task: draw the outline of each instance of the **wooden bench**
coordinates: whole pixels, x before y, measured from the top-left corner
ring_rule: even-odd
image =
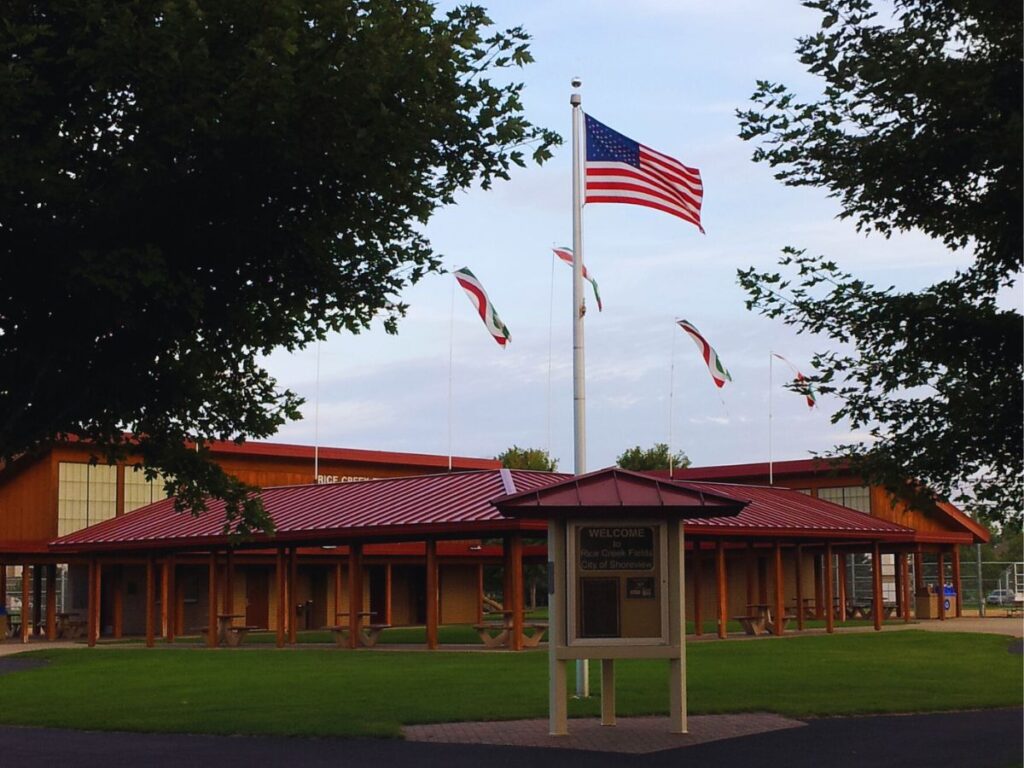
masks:
[[[364,624],[360,626],[360,636],[359,641],[362,646],[373,648],[377,643],[380,635],[382,631],[391,627],[391,624]],[[341,648],[345,648],[349,647],[349,639],[350,625],[333,625],[325,628],[334,634],[336,645]]]
[[[761,615],[748,615],[746,616],[733,616],[733,620],[739,622],[743,628],[746,634],[756,636],[765,634],[767,622],[765,616]]]
[[[473,625],[486,648],[509,647],[512,634],[512,626],[510,622],[504,621],[493,621]],[[548,622],[524,622],[523,627],[522,643],[524,647],[531,648],[538,647],[549,627]],[[527,630],[533,633],[527,635]]]

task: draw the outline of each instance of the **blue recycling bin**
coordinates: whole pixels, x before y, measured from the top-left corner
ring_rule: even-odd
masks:
[[[945,613],[948,614],[952,611],[955,611],[957,593],[953,584],[944,584],[942,591],[943,608]]]

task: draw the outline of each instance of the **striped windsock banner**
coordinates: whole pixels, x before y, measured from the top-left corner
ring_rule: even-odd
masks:
[[[567,247],[557,247],[552,249],[557,257],[571,267],[574,263],[574,253],[572,249]],[[585,265],[582,268],[582,277],[591,284],[599,311],[603,311],[603,303],[600,296],[597,282],[589,275]]]
[[[716,386],[720,388],[728,381],[732,381],[732,377],[721,362],[716,352],[698,330],[692,324],[685,320],[680,320],[676,323],[694,340],[713,379]]]
[[[804,394],[808,408],[814,408],[816,405],[816,397],[810,383],[802,373],[787,359],[781,355],[773,352],[773,356],[785,363],[795,374],[796,387],[800,394]]]
[[[467,268],[461,268],[453,272],[459,284],[465,291],[488,331],[499,345],[504,347],[510,339],[510,332],[496,312],[486,292],[474,274]]]

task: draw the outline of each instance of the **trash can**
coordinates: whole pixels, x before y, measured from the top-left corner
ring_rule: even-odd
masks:
[[[0,606],[0,640],[6,639],[8,636],[10,627],[6,610],[3,606]]]
[[[942,591],[943,609],[947,618],[955,614],[957,593],[953,584],[944,584]]]
[[[915,617],[918,619],[937,619],[939,615],[938,604],[939,597],[935,585],[927,585],[915,592]]]

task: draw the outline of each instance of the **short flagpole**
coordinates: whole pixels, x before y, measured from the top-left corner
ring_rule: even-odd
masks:
[[[673,424],[674,380],[674,369],[675,355],[676,333],[673,326],[671,345],[670,368],[669,407],[668,422],[669,470],[669,478],[671,481],[674,477]]]
[[[314,472],[313,483],[319,482],[319,401],[320,375],[320,362],[321,342],[318,338],[316,349],[315,399],[314,412]]]
[[[585,309],[582,277],[584,261],[582,222],[582,180],[581,153],[584,149],[581,140],[582,121],[581,94],[575,90],[569,99],[572,109],[572,180],[573,200],[572,205],[573,227],[573,294],[572,305],[573,327],[573,380],[574,402],[574,474],[579,475],[586,473],[585,374],[584,333],[584,317]],[[579,698],[589,697],[589,666],[587,660],[578,660],[576,667],[576,691]],[[573,88],[580,88],[581,82],[578,78],[572,81]]]
[[[769,486],[773,485],[773,443],[772,439],[773,425],[772,400],[773,378],[773,358],[774,354],[770,349],[769,354],[769,376],[768,399],[768,454],[769,476]]]

